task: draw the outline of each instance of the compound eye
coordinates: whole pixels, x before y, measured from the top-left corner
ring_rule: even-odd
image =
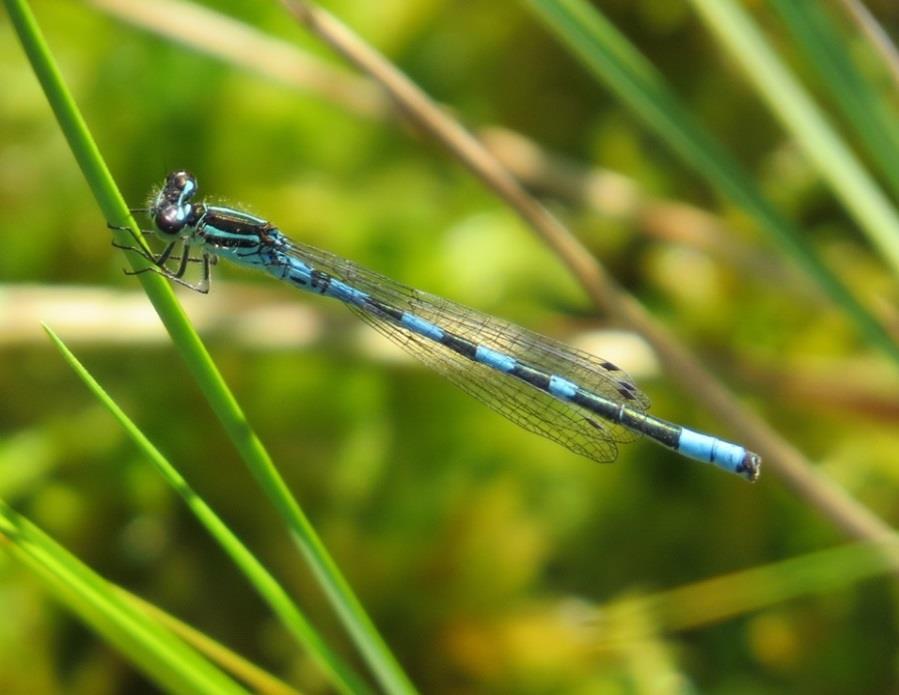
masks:
[[[159,211],[154,219],[155,224],[157,228],[161,233],[169,235],[175,235],[185,226],[186,222],[183,212],[178,207],[170,206]]]
[[[166,185],[166,189],[177,193],[177,197],[181,203],[193,196],[197,189],[196,179],[191,173],[185,170],[180,170],[168,174]]]

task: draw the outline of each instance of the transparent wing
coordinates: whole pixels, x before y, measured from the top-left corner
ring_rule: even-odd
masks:
[[[292,242],[288,252],[314,268],[325,272],[397,309],[410,312],[470,341],[507,354],[536,369],[565,378],[590,391],[638,410],[645,410],[650,403],[623,371],[606,361],[515,325],[450,301],[409,287],[325,251]],[[616,424],[604,421],[575,406],[556,399],[535,387],[468,359],[440,344],[422,337],[378,314],[359,307],[350,306],[361,318],[422,362],[447,377],[452,383],[520,426],[557,442],[577,453],[600,462],[613,461],[617,455],[617,443],[633,441],[638,435]]]
[[[576,453],[603,463],[614,461],[617,456],[616,433],[607,429],[606,423],[596,420],[591,424],[587,417],[576,409],[518,380],[503,375],[488,367],[471,361],[449,349],[356,307],[351,307],[362,319],[424,363],[443,375],[461,389],[521,427],[555,441]],[[619,430],[623,428],[609,425],[610,429]]]

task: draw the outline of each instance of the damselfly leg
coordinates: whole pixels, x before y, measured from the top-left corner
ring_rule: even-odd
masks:
[[[205,253],[198,257],[191,256],[189,244],[177,239],[168,243],[160,253],[156,254],[144,246],[144,242],[134,231],[130,226],[119,226],[108,223],[110,229],[129,232],[136,245],[123,244],[113,241],[112,245],[116,248],[135,253],[153,265],[136,270],[123,269],[124,274],[131,276],[138,275],[148,272],[154,272],[192,290],[205,294],[209,291],[211,273],[210,266],[215,263],[215,257]],[[203,263],[201,280],[196,283],[191,283],[183,279],[189,263]],[[182,255],[172,255],[180,242],[182,246]],[[178,262],[178,266],[174,270],[165,265],[170,261]],[[153,230],[140,230],[145,234],[154,234]]]

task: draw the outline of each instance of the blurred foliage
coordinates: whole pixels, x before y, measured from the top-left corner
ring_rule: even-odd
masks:
[[[217,288],[237,279],[249,297],[238,310],[253,313],[255,302],[309,304],[324,327],[299,349],[262,347],[214,330],[204,336],[222,371],[305,509],[413,680],[426,692],[887,692],[899,689],[896,590],[890,579],[847,582],[745,610],[724,621],[667,630],[648,613],[594,623],[615,601],[767,564],[842,543],[842,535],[768,476],[754,487],[641,442],[623,449],[615,466],[597,466],[511,425],[418,366],[376,349],[348,312],[257,276],[218,266]],[[310,94],[290,90],[130,27],[79,3],[36,2],[34,7],[76,99],[127,198],[137,207],[168,170],[185,166],[196,173],[205,194],[251,208],[304,242],[328,249],[408,283],[556,336],[604,325],[569,275],[513,214],[439,149],[404,127],[367,120]],[[175,614],[308,692],[324,688],[314,670],[181,505],[45,341],[0,343],[0,495],[103,575]],[[890,523],[899,517],[899,439],[896,371],[860,343],[849,322],[805,287],[768,281],[687,246],[643,235],[640,223],[606,217],[559,198],[551,203],[619,279],[823,469]],[[599,165],[632,176],[647,193],[707,208],[727,224],[727,233],[779,260],[748,221],[686,172],[613,101],[520,4],[410,0],[370,3],[336,0],[327,6],[469,124],[507,126],[582,165]],[[687,7],[667,0],[598,3],[674,84],[700,120],[724,140],[859,295],[895,307],[896,284]],[[2,286],[101,286],[134,293],[105,227],[4,17],[0,27],[0,221]],[[353,652],[270,508],[239,461],[182,364],[166,344],[94,341],[73,346],[96,377],[288,587],[335,646]],[[131,667],[41,592],[27,572],[0,553],[0,692],[150,692]],[[651,368],[615,354],[653,398],[655,414],[712,431],[721,427]],[[274,3],[215,2],[215,7],[330,60],[329,52],[298,29]],[[753,3],[776,42],[790,42],[774,14]],[[899,22],[895,7],[883,2],[875,8],[886,21]]]

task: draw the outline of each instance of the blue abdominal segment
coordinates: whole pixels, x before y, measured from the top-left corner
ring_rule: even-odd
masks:
[[[742,474],[746,464],[748,452],[743,447],[682,427],[677,448],[678,452],[700,461],[711,463],[729,472]]]
[[[508,373],[513,371],[517,365],[517,359],[482,345],[478,345],[475,351],[474,357],[475,361],[486,365],[501,372]]]

